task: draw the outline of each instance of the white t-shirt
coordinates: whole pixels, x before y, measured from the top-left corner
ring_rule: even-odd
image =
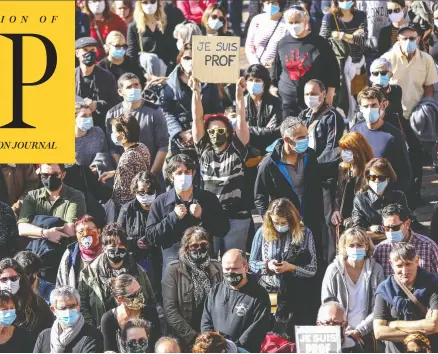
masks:
[[[366,310],[367,295],[366,290],[366,281],[365,272],[369,261],[368,259],[365,263],[358,281],[354,284],[346,271],[346,280],[348,295],[348,302],[349,306],[347,315],[348,327],[354,329],[367,317]]]

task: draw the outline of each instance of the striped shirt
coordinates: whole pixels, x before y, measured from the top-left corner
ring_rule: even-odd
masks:
[[[271,20],[267,14],[262,13],[254,17],[252,20],[249,28],[245,46],[245,50],[246,56],[250,65],[255,64],[260,64],[264,65],[267,63],[271,63],[274,61],[277,50],[278,43],[287,33],[285,19],[282,17],[279,24],[277,20]]]

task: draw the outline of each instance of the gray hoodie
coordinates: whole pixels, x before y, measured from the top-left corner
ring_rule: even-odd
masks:
[[[333,262],[328,267],[325,274],[322,285],[321,298],[322,303],[326,302],[329,299],[336,299],[347,311],[349,307],[348,298],[344,260],[341,256],[337,256]],[[379,264],[372,257],[364,264],[365,270],[366,286],[367,296],[366,309],[367,317],[356,328],[360,333],[362,337],[363,337],[373,331],[373,311],[377,286],[385,279],[382,266]]]

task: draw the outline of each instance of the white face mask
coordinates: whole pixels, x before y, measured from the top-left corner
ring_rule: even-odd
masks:
[[[315,109],[319,107],[321,103],[320,96],[320,95],[316,96],[306,96],[304,97],[305,103],[310,109]]]
[[[136,197],[140,204],[145,205],[151,205],[155,199],[156,198],[156,194],[150,195],[146,194],[143,196],[137,194]]]
[[[398,13],[393,13],[388,15],[391,22],[393,23],[397,23],[401,21],[403,19],[404,15],[404,11],[402,10]]]
[[[294,24],[287,24],[287,28],[292,37],[297,37],[302,34],[305,28],[305,26],[303,22],[302,23]]]
[[[354,159],[352,151],[345,149],[341,151],[341,157],[343,161],[347,163],[351,163]]]
[[[157,9],[157,2],[153,3],[155,4],[142,4],[142,8],[144,13],[149,15],[154,14],[156,13]]]
[[[20,279],[18,279],[15,281],[7,280],[6,283],[1,283],[0,286],[0,290],[6,290],[10,292],[11,294],[15,295],[18,291],[20,287]]]
[[[185,72],[190,75],[192,72],[192,59],[187,60],[185,59],[181,59],[181,65]]]
[[[88,5],[88,6],[90,10],[93,14],[101,14],[104,12],[105,8],[105,1],[97,1],[93,2],[89,2]]]

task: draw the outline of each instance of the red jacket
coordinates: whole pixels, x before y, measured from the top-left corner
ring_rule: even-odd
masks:
[[[99,37],[95,28],[95,23],[97,23],[103,43],[104,44],[106,40],[108,34],[112,31],[120,31],[127,39],[127,26],[125,22],[116,14],[110,13],[110,17],[108,21],[103,21],[95,22],[90,16],[90,36],[95,39],[100,43]],[[101,59],[105,58],[106,54],[104,50],[103,46],[98,46],[97,51],[97,58],[96,62],[100,61]]]
[[[211,4],[216,4],[218,0],[177,0],[177,6],[183,13],[187,20],[196,22],[197,24],[201,23],[202,16],[206,8]]]

